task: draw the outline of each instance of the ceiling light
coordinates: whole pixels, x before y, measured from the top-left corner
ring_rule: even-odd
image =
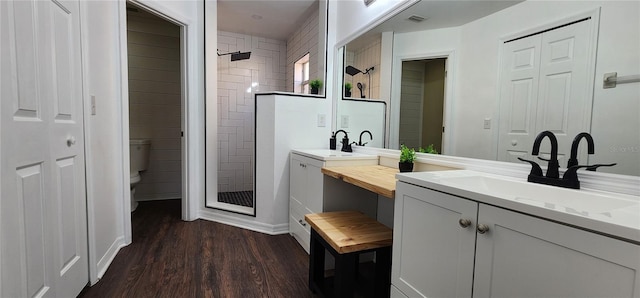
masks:
[[[257,20],[261,20],[263,17],[261,15],[253,14],[251,17],[252,19]]]

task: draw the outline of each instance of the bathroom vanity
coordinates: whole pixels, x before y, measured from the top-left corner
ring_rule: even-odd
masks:
[[[523,180],[465,170],[399,174],[395,202],[391,297],[631,297],[638,297],[640,293],[640,204],[636,197],[602,192],[579,190],[560,190],[555,187],[528,183]]]
[[[375,211],[371,211],[367,200],[372,200],[371,195],[362,189],[342,187],[324,187],[330,184],[341,183],[330,177],[325,183],[325,177],[321,171],[322,167],[347,166],[378,165],[378,156],[358,153],[349,153],[333,150],[317,149],[319,150],[292,150],[290,157],[289,232],[309,254],[310,226],[305,222],[304,215],[306,214],[342,210],[360,210],[369,215],[373,212],[375,218]],[[325,190],[336,193],[325,201]],[[352,195],[354,200],[341,200],[340,197]]]

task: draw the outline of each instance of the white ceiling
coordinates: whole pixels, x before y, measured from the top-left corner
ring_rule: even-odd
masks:
[[[317,0],[217,0],[218,8],[218,30],[251,35],[280,40],[286,40],[294,32],[299,21],[309,13],[313,5],[317,4]]]
[[[427,30],[460,26],[489,15],[524,1],[525,0],[514,0],[510,1],[504,0],[493,1],[483,0],[459,1],[455,0],[443,1],[422,0],[371,30],[364,35],[348,44],[348,49],[358,48],[360,44],[368,44],[369,39],[377,37],[383,32],[393,31],[397,33]],[[415,14],[426,19],[419,23],[412,21],[406,19]]]

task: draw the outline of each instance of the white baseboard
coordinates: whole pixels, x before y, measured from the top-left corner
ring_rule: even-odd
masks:
[[[135,195],[135,200],[139,202],[146,201],[153,201],[166,200],[181,199],[181,195],[179,194],[175,195],[157,196],[141,196]]]
[[[94,285],[101,279],[108,268],[116,256],[120,249],[126,246],[124,239],[124,236],[117,237],[115,240],[107,251],[100,259],[97,264],[97,280],[91,285]]]
[[[285,234],[289,232],[289,223],[284,223],[272,225],[239,217],[242,215],[229,214],[213,210],[199,210],[199,218],[205,220],[221,223],[266,234],[275,235]]]

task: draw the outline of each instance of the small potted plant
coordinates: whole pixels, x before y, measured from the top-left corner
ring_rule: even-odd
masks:
[[[400,151],[399,168],[400,172],[412,172],[416,155],[415,150],[412,148],[410,149],[403,144],[402,143]]]
[[[311,90],[310,89],[311,94],[318,94],[319,92],[319,90],[322,86],[322,81],[317,79],[309,81],[309,85]]]
[[[430,144],[426,149],[421,147],[419,148],[419,152],[421,153],[438,154],[439,154],[436,149],[435,151],[434,144]]]
[[[352,87],[352,84],[348,82],[344,84],[345,91],[344,96],[347,97],[351,97],[352,95],[351,91]]]

